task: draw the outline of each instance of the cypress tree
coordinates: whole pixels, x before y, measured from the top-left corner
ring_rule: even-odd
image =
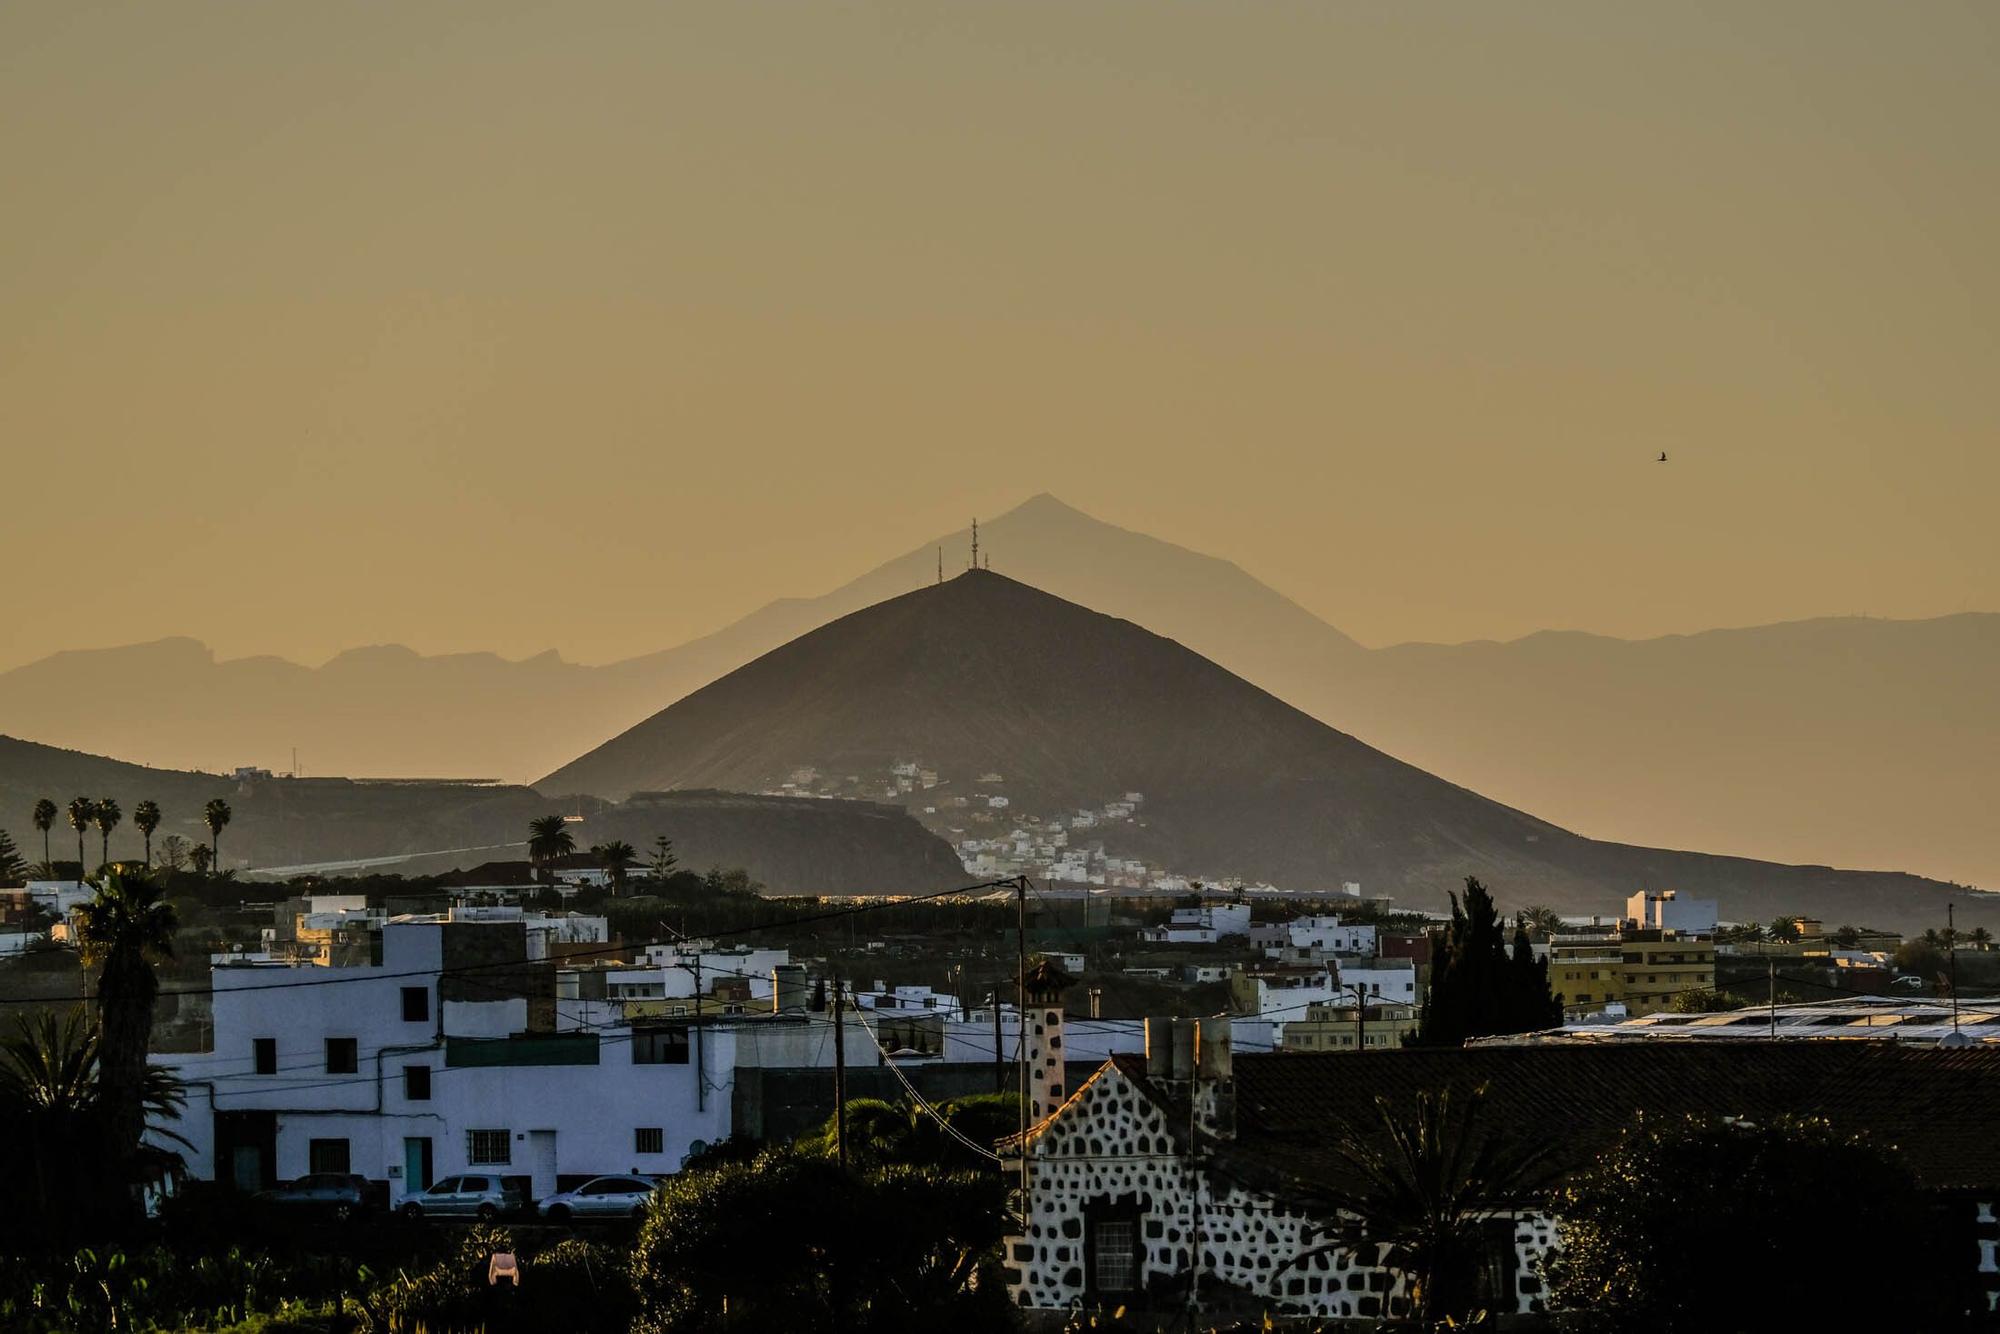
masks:
[[[0,885],[11,885],[25,878],[27,870],[26,864],[19,854],[16,845],[7,831],[0,828]]]
[[[1522,920],[1517,917],[1511,949],[1490,893],[1476,877],[1466,877],[1464,899],[1453,893],[1451,922],[1435,940],[1431,983],[1420,1020],[1417,1045],[1458,1047],[1471,1037],[1534,1031],[1561,1023],[1561,1004],[1550,995],[1546,961],[1536,959]]]

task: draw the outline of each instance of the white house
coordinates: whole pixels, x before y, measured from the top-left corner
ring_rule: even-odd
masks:
[[[1718,901],[1711,899],[1688,899],[1679,897],[1674,890],[1657,892],[1641,891],[1627,898],[1625,906],[1625,917],[1640,929],[1671,930],[1684,935],[1714,935],[1718,922]]]
[[[1412,1005],[1420,1004],[1422,997],[1414,961],[1407,959],[1378,959],[1365,962],[1339,962],[1334,980],[1351,1003],[1353,991],[1358,991],[1372,1000],[1378,999]]]
[[[1176,907],[1165,925],[1143,929],[1139,934],[1141,940],[1150,943],[1183,944],[1213,944],[1228,936],[1247,936],[1250,930],[1251,907],[1246,904],[1214,904]]]
[[[224,967],[213,969],[213,1044],[208,1052],[156,1056],[188,1084],[188,1107],[174,1128],[191,1146],[181,1149],[192,1175],[252,1189],[315,1171],[352,1172],[386,1184],[392,1205],[440,1176],[481,1168],[518,1179],[537,1196],[596,1174],[631,1171],[671,1173],[696,1145],[728,1136],[734,1064],[733,1033],[684,1025],[557,1032],[546,1022],[545,969],[528,963],[521,923],[397,920],[382,930],[382,963],[347,967]]]
[[[1376,947],[1376,927],[1360,922],[1342,922],[1338,916],[1303,916],[1280,924],[1283,937],[1273,941],[1264,938],[1267,953],[1273,944],[1299,950],[1317,950],[1322,954],[1345,954],[1367,958],[1373,954]]]

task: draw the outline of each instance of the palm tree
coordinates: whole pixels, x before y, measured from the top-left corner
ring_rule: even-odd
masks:
[[[95,1133],[97,1074],[97,1034],[80,1007],[71,1009],[60,1023],[52,1011],[15,1016],[15,1033],[0,1043],[0,1108],[16,1117],[27,1136],[20,1155],[33,1172],[37,1216],[46,1219],[50,1216],[52,1172],[66,1172],[62,1165],[67,1159],[76,1167],[86,1167],[98,1158],[101,1141]]]
[[[627,872],[638,860],[636,851],[629,843],[619,840],[595,846],[591,850],[592,854],[611,875],[614,895],[623,895]]]
[[[146,866],[150,869],[152,836],[162,822],[162,813],[157,803],[151,799],[141,801],[135,808],[133,815],[134,823],[143,835],[145,848],[144,858]]]
[[[193,869],[197,875],[207,875],[213,860],[213,853],[208,845],[196,843],[189,851],[188,856]]]
[[[1421,1328],[1467,1315],[1476,1301],[1482,1225],[1491,1212],[1536,1198],[1551,1176],[1548,1146],[1516,1144],[1480,1127],[1487,1089],[1482,1085],[1454,1099],[1452,1092],[1420,1093],[1408,1114],[1399,1113],[1385,1098],[1375,1099],[1379,1126],[1354,1128],[1334,1149],[1344,1168],[1309,1201],[1314,1214],[1340,1218],[1329,1240],[1308,1249],[1289,1263],[1295,1266],[1362,1241],[1386,1245],[1385,1265],[1405,1275],[1413,1315]]]
[[[233,813],[227,802],[220,798],[214,798],[207,802],[204,808],[203,819],[211,835],[211,858],[214,865],[220,868],[219,847],[219,837],[221,830],[229,824]]]
[[[109,1148],[121,1159],[137,1148],[144,1125],[144,1102],[147,1059],[158,987],[154,960],[170,956],[178,917],[157,883],[143,875],[128,876],[112,869],[105,873],[94,899],[76,908],[84,964],[100,969],[96,989],[100,1016],[99,1054]]]
[[[72,799],[67,808],[66,814],[67,822],[76,831],[78,839],[78,854],[79,880],[86,878],[84,843],[84,831],[91,826],[95,817],[95,802],[87,797],[80,796]]]
[[[47,866],[53,862],[49,838],[50,832],[59,814],[59,809],[53,801],[45,797],[38,800],[33,809],[33,819],[34,827],[44,834],[44,862]]]
[[[96,803],[92,819],[101,836],[101,865],[109,864],[108,847],[109,833],[122,821],[123,813],[115,799],[107,798]]]
[[[554,860],[574,852],[575,844],[564,817],[558,814],[536,818],[530,822],[530,837],[526,844],[529,858],[536,868],[544,873],[544,880],[553,880],[551,866]]]
[[[1980,951],[1985,951],[1990,948],[1993,938],[1992,934],[1988,928],[1980,926],[1974,928],[1967,934],[1966,939]]]
[[[74,1194],[79,1176],[88,1176],[104,1162],[101,1118],[105,1109],[99,1030],[80,1006],[67,1011],[60,1021],[52,1010],[15,1018],[15,1034],[0,1041],[0,1113],[17,1118],[29,1137],[21,1156],[33,1167],[38,1217],[48,1220],[52,1216],[51,1173],[62,1173],[62,1190]],[[185,1104],[184,1085],[164,1067],[148,1063],[141,1082],[142,1111],[156,1121],[176,1120]],[[162,1131],[168,1138],[187,1143],[178,1133]],[[87,1207],[96,1201],[74,1201]]]
[[[1554,908],[1545,905],[1533,905],[1524,910],[1520,917],[1533,938],[1548,941],[1563,929],[1563,920]]]

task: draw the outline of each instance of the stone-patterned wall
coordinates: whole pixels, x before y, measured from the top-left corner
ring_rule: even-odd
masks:
[[[1046,1308],[1073,1307],[1086,1301],[1088,1250],[1086,1211],[1094,1206],[1117,1208],[1134,1218],[1139,1235],[1138,1289],[1179,1281],[1198,1257],[1199,1285],[1222,1297],[1222,1288],[1277,1309],[1326,1316],[1367,1317],[1399,1314],[1407,1308],[1401,1277],[1375,1263],[1375,1248],[1337,1249],[1291,1265],[1320,1235],[1313,1219],[1270,1198],[1204,1173],[1192,1174],[1160,1107],[1114,1066],[1105,1066],[1030,1138],[1032,1195],[1028,1234],[1007,1241],[1009,1281],[1018,1305]],[[1520,1268],[1519,1311],[1541,1308],[1536,1265],[1553,1238],[1553,1224],[1545,1218],[1522,1216],[1514,1232]],[[1200,1176],[1199,1210],[1190,1187]]]
[[[1030,996],[1027,1013],[1028,1023],[1024,1061],[1027,1068],[1029,1125],[1037,1125],[1063,1105],[1065,1099],[1064,1042],[1064,1012],[1058,1003],[1052,1004],[1048,998]]]

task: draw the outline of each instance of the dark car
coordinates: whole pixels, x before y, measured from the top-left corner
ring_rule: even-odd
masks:
[[[367,1205],[368,1189],[365,1179],[357,1174],[314,1173],[257,1194],[252,1198],[259,1204],[290,1210],[321,1212],[329,1215],[336,1221],[344,1221],[364,1211]]]

